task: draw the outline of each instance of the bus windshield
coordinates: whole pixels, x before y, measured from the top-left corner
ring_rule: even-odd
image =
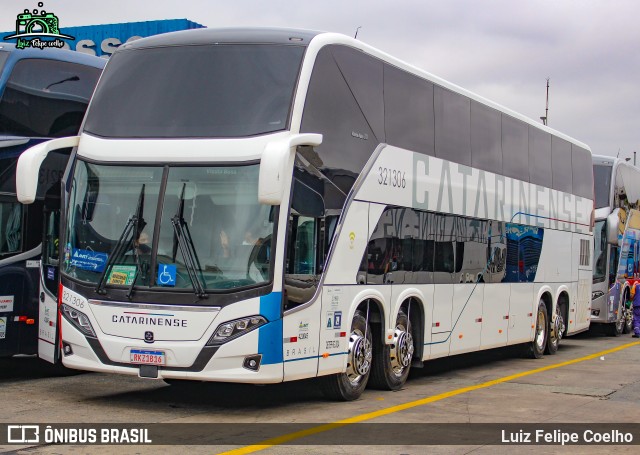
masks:
[[[121,50],[111,57],[98,87],[87,115],[85,131],[98,136],[111,137],[179,138],[184,137],[238,137],[262,134],[286,129],[295,86],[304,51],[303,46],[283,45],[212,44]]]
[[[259,204],[257,191],[258,165],[210,166],[105,166],[79,161],[75,169],[68,212],[68,232],[63,273],[78,280],[95,284],[135,286],[168,290],[185,289],[228,290],[267,283],[271,278],[270,253],[274,222],[271,207]]]
[[[610,203],[609,198],[610,198],[612,166],[606,165],[594,165],[593,168],[595,200],[595,208],[609,207]]]

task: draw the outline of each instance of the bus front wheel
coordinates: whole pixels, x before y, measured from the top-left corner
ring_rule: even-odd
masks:
[[[618,307],[617,315],[618,319],[614,322],[607,325],[606,327],[606,331],[609,336],[616,337],[620,336],[623,332],[625,327],[626,322],[625,313],[625,302],[621,298]]]
[[[322,377],[319,378],[322,392],[327,398],[342,401],[352,401],[360,397],[366,386],[371,372],[372,354],[372,339],[371,330],[364,312],[357,310],[354,315],[352,322],[348,348],[347,367],[346,372]]]

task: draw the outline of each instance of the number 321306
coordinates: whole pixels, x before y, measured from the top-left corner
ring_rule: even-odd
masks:
[[[383,186],[387,186],[397,188],[406,188],[406,172],[404,171],[392,169],[384,167],[379,167],[378,172],[378,183]]]

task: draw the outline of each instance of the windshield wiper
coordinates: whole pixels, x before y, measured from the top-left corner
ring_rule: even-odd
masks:
[[[202,275],[202,268],[188,226],[183,217],[184,207],[184,198],[186,183],[184,183],[181,193],[179,204],[176,213],[171,219],[174,232],[173,261],[175,262],[177,251],[177,246],[179,246],[184,260],[184,264],[190,279],[196,295],[200,298],[208,298],[203,286],[204,278]]]
[[[96,289],[95,288],[96,293],[104,295],[107,292],[104,290],[105,280],[116,259],[124,253],[126,245],[126,240],[132,232],[139,236],[140,232],[146,224],[143,219],[141,220],[142,211],[144,200],[144,193],[145,185],[143,184],[141,188],[136,211],[128,220],[116,245],[112,253],[109,257],[101,274]],[[139,257],[135,251],[136,259],[136,278],[139,265]],[[130,299],[131,292],[131,288],[128,295]],[[132,244],[134,239],[138,237],[132,237]]]
[[[133,289],[138,278],[141,269],[139,247],[139,243],[142,231],[147,224],[143,218],[145,191],[144,193],[145,186],[143,183],[136,212],[133,218],[134,235],[133,240],[133,253],[135,260],[135,274],[127,294],[128,301],[132,299]]]

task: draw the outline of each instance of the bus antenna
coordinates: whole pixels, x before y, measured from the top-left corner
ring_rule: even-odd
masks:
[[[548,120],[549,100],[549,87],[550,77],[546,78],[546,101],[545,116],[540,117],[544,126],[548,125]]]
[[[362,28],[362,26],[358,26],[355,33],[354,38],[355,39],[357,39],[357,35],[360,28]]]

